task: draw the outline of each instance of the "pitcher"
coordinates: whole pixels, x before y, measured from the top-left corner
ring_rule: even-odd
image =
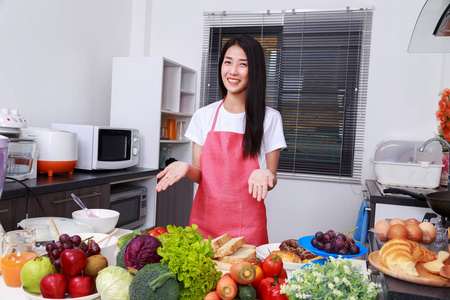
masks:
[[[0,265],[3,279],[6,285],[12,287],[21,287],[20,272],[23,265],[29,260],[39,256],[35,248],[36,236],[35,230],[17,230],[8,232],[4,235],[4,239],[2,245],[2,256],[0,260]]]

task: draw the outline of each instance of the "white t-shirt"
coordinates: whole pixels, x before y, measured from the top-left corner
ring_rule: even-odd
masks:
[[[280,113],[276,110],[266,106],[266,112],[264,122],[264,131],[260,155],[257,156],[261,170],[266,168],[266,159],[265,154],[281,148],[282,149],[286,147],[282,124],[282,119]],[[221,101],[221,100],[200,108],[195,112],[190,122],[187,130],[184,136],[201,146],[203,146],[207,137],[207,135],[211,128],[216,110]],[[245,112],[236,114],[228,112],[223,105],[220,107],[214,131],[226,131],[244,134],[245,130]]]

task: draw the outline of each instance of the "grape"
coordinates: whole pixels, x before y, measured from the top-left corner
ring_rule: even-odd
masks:
[[[328,253],[332,253],[334,252],[334,248],[331,243],[325,243],[324,245],[324,249],[322,249]]]
[[[328,243],[332,241],[334,239],[332,239],[330,234],[326,233],[323,235],[322,241],[325,243]]]
[[[54,249],[49,255],[51,258],[58,259],[60,257],[61,253],[58,249]]]
[[[358,245],[354,244],[350,246],[349,250],[350,254],[355,255],[360,253],[360,249],[359,249]]]
[[[317,248],[318,241],[317,238],[314,237],[313,239],[312,237],[311,244],[313,247]]]
[[[323,236],[323,232],[322,231],[318,231],[317,233],[316,231],[315,237],[318,241],[322,241]]]
[[[322,241],[318,241],[317,245],[317,249],[322,250],[324,249],[324,243]]]
[[[55,249],[57,248],[55,243],[50,243],[46,245],[46,252],[49,253]]]
[[[346,245],[344,240],[341,238],[336,238],[334,241],[335,246],[338,248],[345,248]]]
[[[93,243],[93,245],[91,247],[90,251],[89,251],[91,255],[95,255],[100,254],[101,249],[100,248],[98,245],[99,244]]]
[[[70,242],[75,246],[79,245],[81,242],[82,241],[80,236],[79,235],[75,235],[70,237]]]
[[[327,235],[328,233],[331,238],[332,241],[336,236],[336,235],[335,231],[331,230],[328,230],[326,233]]]
[[[53,263],[53,266],[57,269],[61,269],[60,260],[61,259],[55,259]]]
[[[354,239],[352,238],[348,238],[347,240],[350,245],[354,245],[355,243]]]
[[[82,242],[80,245],[80,249],[84,251],[85,252],[87,252],[89,249],[89,247],[87,243],[86,242]]]
[[[69,241],[70,240],[70,236],[67,234],[61,234],[59,238],[59,240],[61,243],[62,244]]]
[[[68,242],[64,242],[63,245],[62,244],[64,250],[67,249],[72,249],[73,247],[72,243]]]
[[[336,239],[338,239],[339,238],[344,240],[345,242],[347,239],[347,237],[343,234],[340,233],[336,235]]]
[[[341,248],[337,251],[336,252],[337,254],[342,255],[348,255],[348,250],[345,248]]]

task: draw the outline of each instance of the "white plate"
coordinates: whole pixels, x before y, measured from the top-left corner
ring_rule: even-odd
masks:
[[[32,293],[28,292],[22,285],[22,290],[23,292],[27,298],[28,299],[34,300],[38,300],[47,299],[42,297],[41,294]],[[98,293],[96,293],[91,295],[83,297],[73,298],[73,299],[82,300],[89,300],[100,299],[100,294]],[[70,296],[68,296],[63,299],[72,299]],[[56,300],[58,300],[57,298]],[[62,298],[61,300],[63,300]]]
[[[268,244],[262,245],[256,248],[256,255],[259,259],[263,260],[268,256],[270,251],[276,251],[280,250],[279,247],[280,243],[270,243],[272,244]],[[287,263],[283,262],[283,265],[286,270],[295,270],[300,268],[305,264],[301,263]]]
[[[58,239],[56,234],[51,225],[49,219],[52,218],[60,234],[65,233],[71,235],[76,234],[82,232],[96,232],[92,226],[85,223],[68,218],[54,217],[39,217],[35,218],[25,219],[18,223],[20,227],[24,228],[32,224],[47,224],[50,229],[51,239],[56,240]]]

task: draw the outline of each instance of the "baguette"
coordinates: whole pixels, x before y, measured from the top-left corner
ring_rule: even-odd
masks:
[[[222,246],[214,251],[214,258],[218,258],[233,254],[234,253],[245,244],[245,238],[243,237],[235,237],[237,238],[232,238]]]
[[[247,261],[251,261],[249,260],[255,257],[256,257],[256,251],[254,248],[248,247],[241,247],[235,252],[233,254],[221,257],[218,257],[218,261],[233,264],[238,262]]]
[[[226,233],[216,238],[211,241],[211,245],[214,251],[215,250],[216,250],[223,246],[224,244],[230,240],[231,240],[231,237],[229,233]]]

